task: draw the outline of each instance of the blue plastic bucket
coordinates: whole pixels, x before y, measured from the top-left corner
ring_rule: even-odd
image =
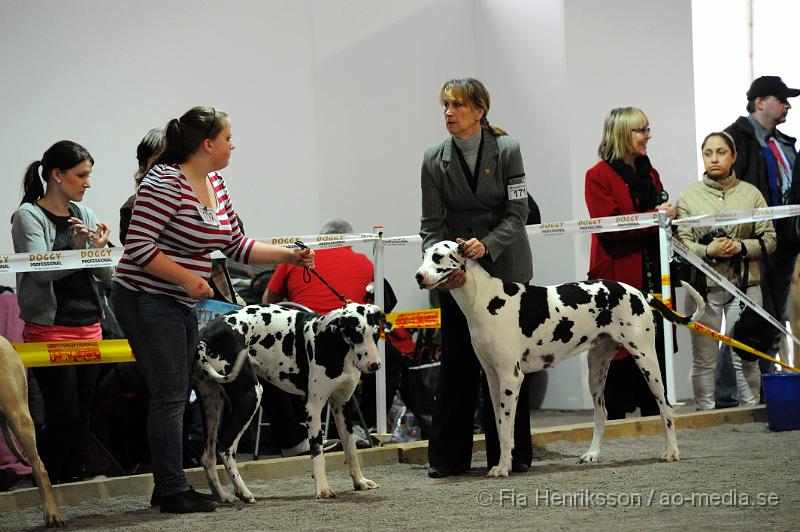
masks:
[[[763,390],[765,397],[769,429],[775,431],[800,430],[800,373],[771,373],[762,375]]]

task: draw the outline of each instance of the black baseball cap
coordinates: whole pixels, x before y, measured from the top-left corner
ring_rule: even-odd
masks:
[[[750,102],[758,97],[774,96],[778,98],[783,99],[800,95],[800,89],[789,88],[782,80],[779,76],[761,76],[753,81],[747,93],[747,98]]]

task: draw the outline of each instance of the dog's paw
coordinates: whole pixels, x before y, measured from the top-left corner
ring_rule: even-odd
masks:
[[[366,478],[361,478],[363,479],[353,481],[354,489],[357,490],[363,490],[378,489],[380,486],[375,482],[371,480]]]
[[[237,500],[237,496],[234,495],[229,492],[223,490],[215,495],[217,501],[221,503],[228,504],[235,502]]]
[[[503,467],[498,465],[491,468],[491,470],[487,473],[487,477],[509,477],[509,471],[508,467]]]
[[[45,524],[47,528],[61,528],[67,526],[62,516],[59,511],[57,511],[50,515],[46,516],[45,520]]]
[[[674,451],[665,451],[662,455],[662,460],[669,461],[679,461],[679,452],[676,448]]]
[[[247,492],[239,494],[237,494],[238,499],[244,502],[244,503],[251,504],[256,502],[254,495],[251,492],[247,491]]]
[[[336,498],[337,496],[336,492],[333,489],[329,488],[323,488],[317,493],[316,498],[319,499],[323,499]]]
[[[595,451],[590,451],[580,456],[578,463],[594,463],[598,462],[598,457],[599,453]]]

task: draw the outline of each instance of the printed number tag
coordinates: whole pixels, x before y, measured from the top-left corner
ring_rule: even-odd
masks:
[[[197,209],[200,216],[204,224],[211,226],[218,227],[220,224],[219,220],[215,212],[211,209],[207,207],[203,206],[198,206]]]
[[[526,182],[524,180],[523,182],[514,184],[510,184],[507,186],[508,200],[516,200],[528,197],[527,196]]]

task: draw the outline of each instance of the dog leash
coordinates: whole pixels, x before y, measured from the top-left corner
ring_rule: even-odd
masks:
[[[329,284],[316,270],[312,270],[306,266],[303,272],[303,281],[307,283],[311,283],[311,278],[310,274],[313,273],[324,285],[330,289],[337,298],[341,301],[343,306],[347,305],[351,301],[344,297]],[[297,240],[293,244],[301,249],[309,249],[302,241]]]

